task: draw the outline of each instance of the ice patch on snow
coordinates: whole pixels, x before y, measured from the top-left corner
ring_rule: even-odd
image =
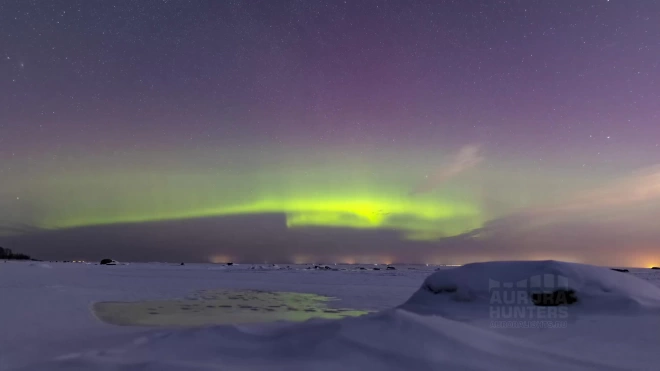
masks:
[[[272,292],[252,290],[206,290],[197,293],[186,299],[130,302],[101,302],[93,304],[92,309],[97,318],[108,324],[128,326],[194,326],[253,323],[281,321],[303,321],[313,318],[335,319],[366,314],[368,312],[342,308],[329,308],[326,303],[332,299],[318,295],[286,292]]]

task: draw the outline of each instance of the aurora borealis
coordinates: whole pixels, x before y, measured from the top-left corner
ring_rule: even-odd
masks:
[[[660,123],[660,19],[660,5],[653,2],[593,1],[279,1],[187,2],[183,1],[95,2],[61,0],[42,5],[10,0],[0,7],[0,245],[52,259],[94,259],[111,255],[119,260],[217,260],[219,256],[236,261],[464,262],[490,259],[553,258],[607,264],[660,265],[659,201]]]
[[[34,218],[22,222],[49,230],[66,228],[251,214],[285,214],[288,228],[311,226],[368,229],[388,229],[401,232],[405,239],[432,239],[457,235],[481,227],[484,221],[484,212],[470,193],[464,190],[447,188],[441,195],[410,194],[411,182],[415,173],[401,168],[386,169],[375,161],[367,166],[349,164],[322,166],[323,158],[312,160],[282,160],[282,164],[269,169],[256,169],[249,173],[243,165],[235,169],[230,166],[218,167],[212,171],[174,168],[147,173],[139,170],[106,170],[97,174],[92,170],[41,179],[34,191],[26,190],[21,191],[34,214]],[[328,154],[324,161],[331,161],[338,156]]]

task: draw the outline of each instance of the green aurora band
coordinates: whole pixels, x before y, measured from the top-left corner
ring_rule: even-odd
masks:
[[[136,223],[240,215],[285,214],[287,228],[320,227],[391,230],[400,232],[403,238],[413,240],[432,240],[461,234],[482,226],[486,219],[479,205],[469,191],[457,186],[449,186],[438,192],[419,195],[409,195],[412,185],[401,172],[362,172],[358,169],[331,172],[328,168],[300,170],[300,167],[248,173],[230,170],[202,172],[198,169],[186,172],[108,171],[91,176],[87,173],[44,177],[24,198],[32,212],[30,224],[46,229],[58,229],[129,223]]]

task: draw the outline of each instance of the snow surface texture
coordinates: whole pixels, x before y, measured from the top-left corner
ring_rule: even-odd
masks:
[[[636,315],[642,313],[654,313],[660,316],[660,287],[633,275],[627,274],[603,267],[554,261],[531,261],[527,262],[496,262],[468,264],[456,269],[440,271],[433,274],[427,278],[422,286],[403,306],[410,310],[449,317],[462,317],[467,313],[474,318],[480,312],[490,318],[490,309],[494,300],[502,302],[508,299],[518,302],[517,294],[526,293],[522,297],[528,300],[528,304],[532,306],[531,294],[535,293],[550,292],[561,289],[574,291],[578,301],[567,309],[567,315],[598,314]],[[499,292],[500,295],[493,297],[493,292]]]
[[[646,270],[633,270],[629,273],[616,272],[606,268],[550,261],[478,263],[431,273],[429,268],[401,269],[392,272],[343,270],[319,272],[299,269],[281,270],[212,269],[204,265],[179,267],[153,264],[108,267],[52,265],[50,269],[16,264],[0,271],[0,296],[13,299],[2,308],[0,350],[0,369],[45,370],[447,370],[658,370],[660,338],[660,288],[647,280],[658,281]],[[312,320],[300,323],[275,323],[255,325],[230,325],[183,329],[150,329],[107,325],[95,319],[89,308],[93,302],[172,299],[196,290],[213,290],[219,288],[304,292],[341,298],[338,306],[364,310],[381,309],[378,313],[338,320]],[[530,328],[493,328],[493,307],[507,306],[506,293],[514,292],[517,300],[539,291],[547,291],[563,287],[574,291],[578,302],[564,307],[569,320],[565,326]],[[493,292],[498,292],[504,299],[493,304]],[[536,309],[535,304],[515,302],[514,304]]]

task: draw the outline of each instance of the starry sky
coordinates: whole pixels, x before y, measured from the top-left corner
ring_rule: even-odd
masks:
[[[0,245],[44,259],[114,259],[143,261],[330,262],[370,263],[379,262],[461,263],[497,259],[558,259],[600,264],[640,266],[660,265],[660,48],[660,2],[648,0],[521,1],[499,0],[302,0],[156,1],[56,0],[50,1],[0,0]]]

